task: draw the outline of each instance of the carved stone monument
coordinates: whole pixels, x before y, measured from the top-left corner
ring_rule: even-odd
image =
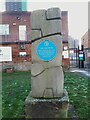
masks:
[[[61,16],[61,12],[59,8],[51,8],[47,10],[38,10],[31,12],[31,32],[32,48],[31,46],[32,56],[31,75],[31,91],[27,98],[25,102],[26,108],[26,118],[65,118],[67,117],[68,105],[68,95],[66,91],[64,89],[64,77],[62,67],[62,44],[61,29],[62,31],[61,24],[62,23]]]

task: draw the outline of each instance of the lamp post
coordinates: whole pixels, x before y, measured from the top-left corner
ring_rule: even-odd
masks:
[[[83,52],[83,60],[81,61],[81,65],[83,69],[84,67],[84,45],[81,45],[81,49]]]

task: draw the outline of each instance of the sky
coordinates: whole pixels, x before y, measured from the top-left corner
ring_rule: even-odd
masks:
[[[85,34],[88,29],[88,0],[75,0],[75,1],[73,0],[73,2],[69,0],[69,1],[67,0],[67,2],[63,0],[49,0],[49,2],[46,1],[48,0],[33,0],[33,3],[32,0],[27,0],[28,2],[27,7],[29,12],[30,11],[31,11],[39,9],[47,9],[53,7],[58,7],[63,11],[68,11],[68,25],[69,35],[73,37],[71,38],[78,39],[80,41],[82,36]],[[0,11],[4,10],[4,1],[6,0],[2,0],[0,3]]]

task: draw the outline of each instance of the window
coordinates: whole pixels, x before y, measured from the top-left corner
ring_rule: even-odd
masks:
[[[0,24],[0,35],[9,35],[9,24]]]
[[[19,40],[26,40],[26,25],[20,25],[19,28]]]
[[[19,56],[22,57],[26,57],[26,52],[19,52]]]

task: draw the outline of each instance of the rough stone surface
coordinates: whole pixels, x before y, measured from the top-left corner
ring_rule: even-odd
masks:
[[[36,39],[41,38],[41,30],[31,30],[31,38],[30,36],[31,40],[35,40]]]
[[[32,31],[34,31],[31,36],[36,39],[38,38],[40,33],[35,34],[35,30],[38,31],[38,30],[41,31],[41,38],[33,42],[32,45],[31,49],[32,53],[32,63],[33,63],[31,71],[32,77],[32,84],[31,82],[32,88],[32,94],[31,92],[32,97],[37,97],[50,98],[61,97],[63,94],[63,82],[64,80],[62,66],[61,68],[62,62],[62,47],[61,32],[61,20],[60,16],[61,12],[59,8],[51,8],[47,10],[38,10],[32,11],[31,16],[31,27]],[[38,46],[41,41],[43,41],[44,40],[48,40],[52,41],[55,45],[57,49],[57,51],[56,55],[53,60],[48,61],[48,62],[41,60],[38,56],[36,52]],[[49,19],[48,21],[47,17],[48,15],[48,18],[51,18],[51,20]],[[57,19],[52,19],[52,18],[56,18]],[[41,63],[41,67],[40,65]]]
[[[44,22],[45,20],[46,22],[46,14],[45,16],[46,10],[42,9],[44,10],[36,10],[31,12],[31,29],[37,30],[42,28],[41,27]]]
[[[44,21],[44,23],[42,24],[42,28],[41,28],[43,36],[51,35],[59,33],[61,33],[61,28],[62,24],[61,26],[61,20],[48,20]]]
[[[61,33],[61,28],[62,30],[61,25],[62,27],[61,23],[60,14],[61,13],[59,9],[58,8],[52,9],[53,8],[46,10],[48,11],[44,10],[36,10],[31,13],[31,29],[34,30],[41,30],[42,34],[42,36],[53,35],[54,34]],[[56,18],[58,17],[58,19],[54,20],[49,20],[47,19],[53,18],[57,17]],[[34,34],[32,37],[32,35],[31,34],[32,38],[35,38],[33,36],[36,36]],[[38,36],[37,37],[38,39]]]
[[[51,20],[56,19],[60,19],[61,17],[61,13],[59,8],[49,8],[46,13],[48,13],[46,15],[48,20],[50,20],[53,19]]]
[[[32,76],[36,76],[43,72],[44,71],[44,67],[40,64],[38,63],[34,63],[36,64],[32,64],[31,67],[31,74]]]
[[[32,77],[31,80],[31,87],[32,91],[31,93],[32,97],[51,98],[62,97],[63,93],[64,76],[63,75],[62,67],[61,66],[59,67],[54,67],[46,69],[40,74],[35,77]]]
[[[50,99],[42,99],[32,98],[30,94],[28,96],[25,102],[26,117],[27,119],[30,118],[67,118],[68,114],[68,110],[69,102],[68,95],[66,91],[65,90],[62,98]]]

